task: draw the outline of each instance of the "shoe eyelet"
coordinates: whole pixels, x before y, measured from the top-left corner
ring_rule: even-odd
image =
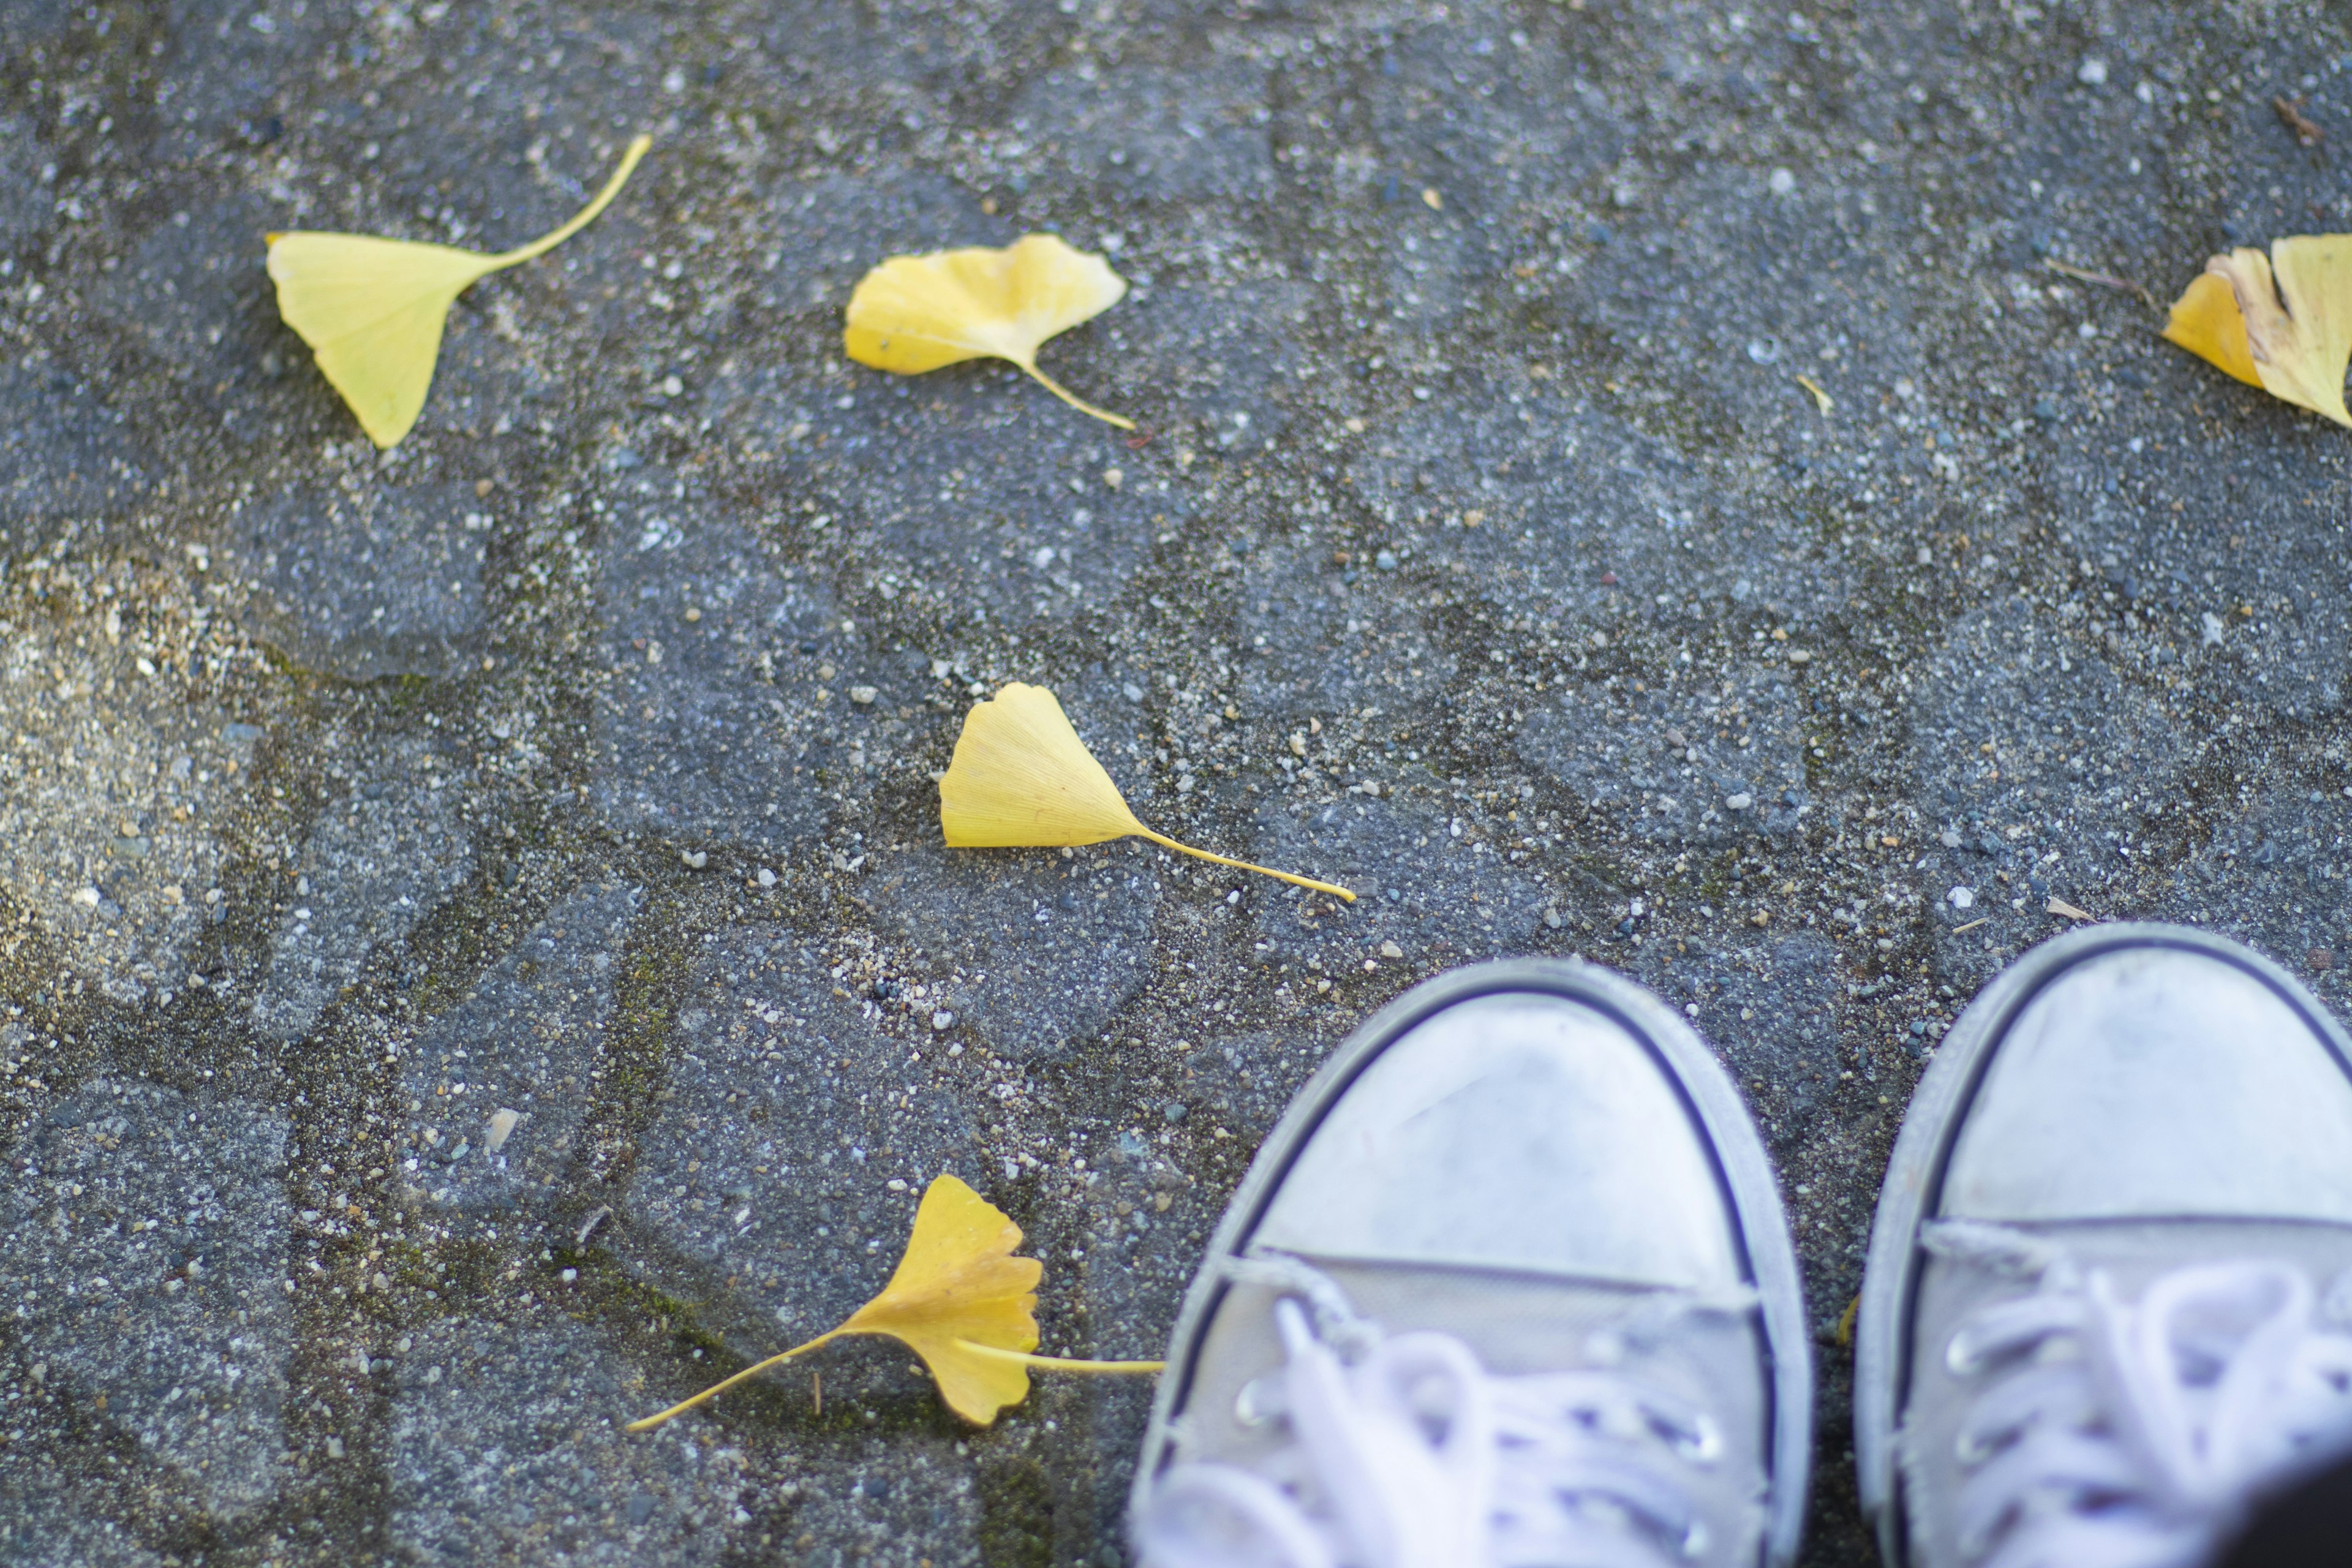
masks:
[[[1677,1432],[1673,1438],[1674,1450],[1686,1461],[1700,1467],[1711,1466],[1722,1454],[1724,1446],[1720,1429],[1709,1416],[1702,1412],[1695,1415],[1690,1429],[1685,1433]]]
[[[1243,1427],[1255,1429],[1282,1419],[1287,1411],[1279,1373],[1275,1373],[1250,1380],[1235,1395],[1234,1405],[1234,1419]]]

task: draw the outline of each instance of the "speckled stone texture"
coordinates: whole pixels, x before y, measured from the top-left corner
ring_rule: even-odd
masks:
[[[1044,1262],[1043,1343],[1061,1354],[1153,1355],[1225,1198],[1292,1091],[1365,1015],[1430,973],[1488,955],[1577,952],[1636,975],[1693,1017],[1749,1094],[1792,1205],[1823,1376],[1809,1564],[1871,1563],[1850,1479],[1846,1308],[1887,1146],[1920,1068],[1977,986],[2080,910],[2194,921],[2248,939],[2341,1005],[2351,952],[2346,438],[2162,344],[2154,310],[2220,247],[2352,226],[2336,161],[2352,129],[2352,34],[2317,4],[1438,5],[1069,0],[1055,5],[0,0],[0,1563],[167,1565],[617,1563],[1112,1568],[1148,1385],[1053,1377],[987,1431],[959,1423],[895,1343],[845,1342],[646,1438],[620,1426],[841,1318],[887,1279],[924,1183],[952,1171],[1012,1214]],[[654,153],[594,227],[458,301],[424,417],[396,453],[371,449],[271,306],[261,236],[296,225],[503,248],[567,217],[642,127]],[[1111,257],[1130,295],[1044,353],[1051,373],[1140,427],[1091,422],[1003,364],[893,380],[844,363],[839,313],[860,272],[887,254],[1048,229]],[[985,854],[940,847],[934,787],[967,706],[1008,679],[1046,683],[1146,822],[1189,843],[1347,882],[1354,906],[1135,844]],[[2276,119],[2284,95],[2329,133],[2309,152]]]

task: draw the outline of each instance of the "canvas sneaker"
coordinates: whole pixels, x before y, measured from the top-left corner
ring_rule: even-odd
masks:
[[[1903,1123],[1875,1220],[1857,1328],[1856,1431],[1863,1497],[1894,1568],[2188,1568],[2206,1561],[2263,1492],[2342,1449],[2352,1430],[2352,1065],[2344,1034],[2309,994],[2276,966],[2227,940],[2168,926],[2117,924],[2085,928],[2042,946],[2002,974],[1972,1004],[1937,1050]]]
[[[1729,1079],[1684,1020],[1634,984],[1581,963],[1517,960],[1461,970],[1416,988],[1361,1027],[1298,1095],[1237,1193],[1186,1299],[1146,1440],[1129,1516],[1135,1548],[1146,1568],[1749,1568],[1791,1561],[1801,1519],[1810,1445],[1811,1371],[1793,1250],[1762,1145]]]

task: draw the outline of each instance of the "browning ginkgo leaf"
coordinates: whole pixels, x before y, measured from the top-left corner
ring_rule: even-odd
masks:
[[[2275,241],[2268,257],[2258,248],[2243,247],[2213,258],[2172,308],[2163,336],[2235,377],[2346,426],[2352,426],[2343,394],[2347,362],[2352,362],[2352,234],[2292,237]]]
[[[1124,296],[1127,285],[1100,256],[1078,251],[1055,236],[1033,233],[1001,249],[977,247],[890,258],[862,278],[848,306],[844,336],[845,351],[856,362],[894,374],[917,374],[976,358],[997,357],[1017,365],[1071,406],[1128,430],[1133,422],[1082,401],[1036,367],[1035,354],[1045,341],[1099,314]]]
[[[1018,1226],[952,1175],[940,1175],[925,1191],[902,1261],[883,1290],[838,1328],[755,1364],[662,1413],[628,1424],[631,1433],[649,1430],[749,1378],[843,1336],[887,1335],[908,1346],[924,1361],[950,1407],[974,1425],[990,1426],[999,1412],[1025,1399],[1031,1367],[1087,1373],[1139,1373],[1161,1371],[1163,1363],[1069,1360],[1032,1354],[1039,1338],[1033,1310],[1044,1266],[1036,1259],[1013,1256],[1024,1237]]]
[[[944,841],[950,847],[1036,847],[1088,845],[1129,836],[1141,837],[1175,851],[1354,901],[1355,894],[1341,887],[1230,858],[1180,843],[1146,826],[1135,816],[1114,783],[1081,741],[1051,690],[1015,682],[971,709],[940,788]]]
[[[560,228],[514,250],[491,256],[450,247],[331,232],[293,231],[268,234],[268,270],[274,282],[282,319],[311,346],[317,363],[378,447],[391,447],[406,436],[421,412],[432,377],[448,310],[462,291],[485,275],[540,256],[585,226],[615,197],[651,143],[643,134],[632,142],[607,184],[587,206]]]

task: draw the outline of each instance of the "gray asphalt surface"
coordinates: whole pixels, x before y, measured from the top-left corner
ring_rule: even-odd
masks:
[[[984,1434],[959,1425],[895,1345],[862,1341],[645,1439],[616,1427],[848,1312],[887,1275],[924,1181],[952,1169],[1013,1213],[1045,1260],[1045,1343],[1064,1354],[1157,1354],[1202,1238],[1287,1094],[1360,1017],[1421,978],[1482,955],[1575,952],[1630,972],[1688,1009],[1752,1094],[1799,1226],[1824,1378],[1811,1563],[1871,1563],[1853,1505],[1839,1317],[1853,1293],[1878,1172],[1923,1058],[1982,981],[2062,923],[2045,906],[2200,922],[2248,940],[2344,1003],[2348,437],[2163,345],[2151,304],[2052,261],[2174,293],[2223,244],[2351,226],[2352,36],[2315,4],[1528,5],[535,5],[0,1],[0,1563],[1109,1564],[1148,1389],[1055,1380]],[[394,456],[372,450],[273,310],[259,236],[299,225],[503,248],[568,216],[641,127],[656,150],[596,226],[458,302],[424,419]],[[884,254],[1045,229],[1111,254],[1133,293],[1044,356],[1070,387],[1142,423],[1130,439],[991,365],[895,381],[842,361],[840,307]],[[1187,840],[1353,885],[1352,910],[1139,847],[979,855],[939,848],[933,779],[972,700],[1009,679],[1049,684],[1146,820]],[[2285,95],[2329,135],[2305,149],[2272,109]]]

